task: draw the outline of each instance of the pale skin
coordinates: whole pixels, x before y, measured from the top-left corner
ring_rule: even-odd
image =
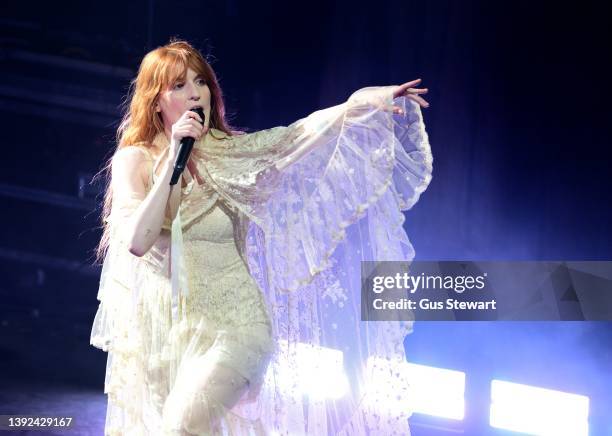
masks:
[[[180,200],[180,183],[172,187],[169,184],[181,139],[185,137],[192,137],[198,140],[209,131],[211,93],[203,78],[189,67],[184,78],[162,91],[158,97],[155,110],[161,114],[165,134],[169,142],[167,158],[160,165],[156,181],[147,195],[146,188],[151,163],[141,149],[134,147],[127,147],[117,152],[113,159],[112,170],[112,182],[114,194],[114,201],[121,201],[123,196],[131,193],[144,200],[132,216],[128,231],[128,246],[131,253],[136,256],[144,256],[155,243],[160,234],[166,213],[173,219],[176,214]],[[404,97],[414,101],[424,108],[429,107],[429,103],[420,96],[428,92],[427,88],[415,88],[422,80],[418,79],[397,86],[393,98]],[[189,110],[200,105],[205,112],[205,125],[201,124],[201,119],[197,113]],[[402,110],[394,105],[391,110],[395,113],[402,114]],[[166,150],[153,150],[158,155]]]
[[[180,183],[171,187],[169,184],[181,139],[185,137],[192,137],[198,140],[207,133],[210,116],[210,91],[205,81],[189,68],[184,79],[177,82],[160,93],[155,110],[161,114],[165,134],[169,141],[167,157],[160,166],[156,182],[151,188],[150,192],[146,195],[146,187],[150,162],[142,151],[132,147],[127,147],[113,157],[112,176],[114,192],[118,194],[115,198],[120,197],[122,192],[131,192],[144,199],[142,203],[133,215],[128,231],[128,247],[130,252],[139,257],[147,253],[159,237],[167,210],[172,219],[176,214],[180,200]],[[201,119],[197,113],[189,110],[196,106],[202,106],[205,116],[205,126],[201,124]],[[165,150],[156,150],[158,155]]]
[[[415,88],[415,86],[419,85],[422,79],[417,79],[405,83],[398,86],[394,92],[393,97],[396,98],[403,96],[418,103],[421,107],[425,108],[429,108],[429,103],[423,98],[419,95],[425,94],[428,92],[428,88]],[[394,112],[398,113],[402,113],[402,110],[397,106],[393,107]]]

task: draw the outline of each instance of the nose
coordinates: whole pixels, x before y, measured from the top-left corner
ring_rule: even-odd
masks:
[[[189,87],[189,99],[194,101],[198,101],[200,98],[200,96],[197,88],[198,87],[193,84],[190,84]]]

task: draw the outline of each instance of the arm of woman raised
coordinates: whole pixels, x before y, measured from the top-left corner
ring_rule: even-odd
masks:
[[[134,212],[125,221],[124,235],[129,251],[134,255],[140,257],[147,253],[159,236],[164,222],[169,199],[175,194],[180,192],[176,186],[172,187],[169,184],[173,169],[169,159],[162,163],[161,173],[147,194],[146,185],[151,163],[146,153],[137,147],[128,146],[118,151],[113,158],[112,169],[113,208],[134,199],[142,199],[142,201]]]

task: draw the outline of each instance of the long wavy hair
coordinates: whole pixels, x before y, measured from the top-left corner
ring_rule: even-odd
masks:
[[[110,214],[112,206],[111,164],[114,154],[122,148],[136,145],[153,148],[152,142],[156,135],[164,130],[161,114],[155,110],[160,94],[171,86],[178,80],[184,80],[188,67],[203,77],[209,87],[211,95],[211,105],[209,127],[217,129],[228,135],[232,135],[232,131],[225,117],[225,109],[222,91],[213,69],[200,52],[187,42],[182,40],[173,39],[167,44],[157,48],[146,54],[141,63],[136,77],[132,82],[123,106],[123,116],[116,135],[117,147],[98,175],[104,179],[105,190],[101,218],[103,233],[95,253],[97,263],[103,262],[110,240],[110,231],[107,219]]]

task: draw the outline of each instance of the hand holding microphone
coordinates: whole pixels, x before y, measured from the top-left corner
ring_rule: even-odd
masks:
[[[173,173],[170,182],[171,186],[175,185],[178,181],[181,175],[184,170],[196,138],[200,136],[203,131],[203,127],[205,120],[204,112],[202,107],[197,107],[185,113],[173,126],[172,137],[172,142],[180,140],[180,144],[176,156]],[[193,116],[195,112],[199,116],[199,120]]]

